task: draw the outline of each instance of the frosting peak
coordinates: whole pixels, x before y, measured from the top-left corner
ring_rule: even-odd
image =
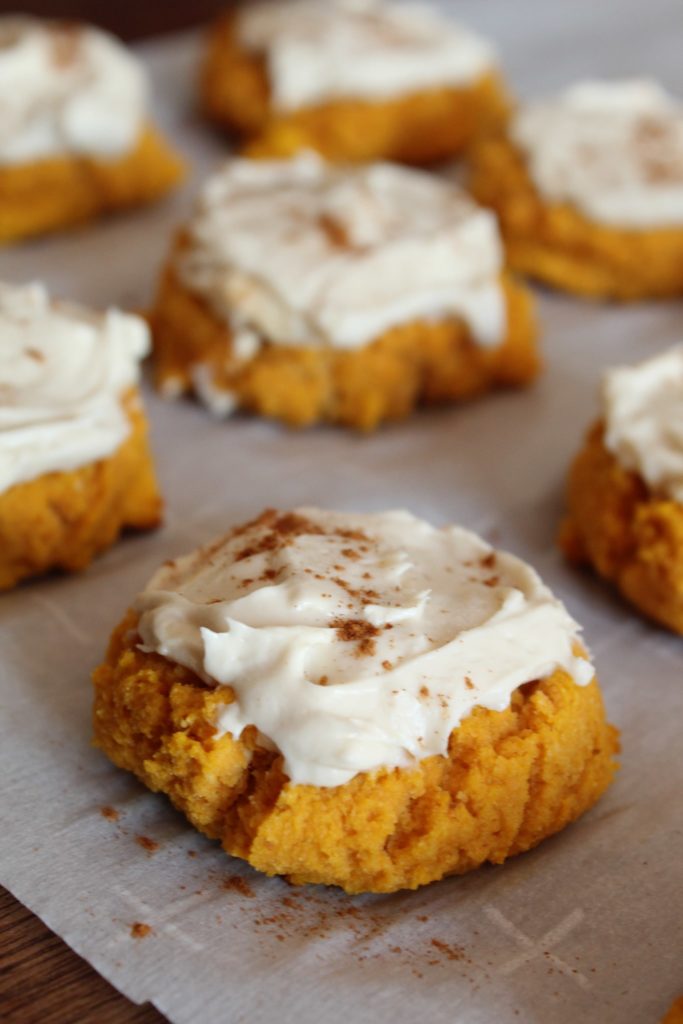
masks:
[[[292,110],[339,99],[386,99],[440,86],[464,86],[488,72],[494,63],[493,50],[487,42],[464,28],[440,17],[430,6],[412,3],[392,4],[379,0],[273,0],[246,5],[238,15],[238,35],[243,47],[266,55],[273,103],[279,110]]]
[[[17,286],[0,283],[0,493],[17,484],[50,472],[71,470],[112,454],[129,434],[130,424],[121,401],[138,380],[139,362],[149,350],[148,328],[142,320],[113,310],[101,315],[75,305],[51,301],[43,285]]]
[[[531,177],[542,195],[552,202],[567,202],[574,205],[591,219],[618,227],[634,229],[683,225],[683,106],[666,93],[657,83],[643,78],[607,82],[589,81],[578,83],[557,97],[522,106],[512,121],[511,134],[526,156]]]
[[[269,512],[212,544],[160,570],[136,601],[143,649],[156,652],[195,671],[208,684],[231,686],[235,699],[220,710],[216,723],[219,734],[229,732],[238,737],[246,726],[256,726],[264,744],[274,746],[283,754],[285,771],[294,783],[334,786],[381,766],[410,766],[415,760],[446,752],[450,733],[475,706],[503,710],[516,687],[564,668],[581,686],[594,678],[590,664],[576,653],[579,628],[530,567],[511,555],[496,552],[475,535],[455,526],[438,529],[404,511],[361,516],[303,508],[292,513]]]
[[[460,317],[468,324],[475,340],[484,346],[500,344],[505,331],[505,306],[500,280],[502,253],[496,221],[490,212],[478,208],[458,186],[430,175],[383,163],[352,169],[331,168],[312,155],[285,162],[232,160],[206,184],[187,232],[187,244],[177,262],[178,273],[187,286],[204,297],[216,314],[230,325],[236,345],[245,334],[245,350],[255,355],[259,337],[273,344],[351,348],[363,346],[394,326],[416,319]]]
[[[125,47],[110,35],[91,27],[39,20],[31,17],[7,16],[0,19],[0,164],[22,164],[71,153],[107,158],[117,156],[132,148],[141,130],[146,99],[146,84],[141,67]]]
[[[638,365],[615,368],[606,373],[603,385],[603,402],[605,421],[605,444],[626,470],[638,473],[652,490],[683,504],[683,344]]]

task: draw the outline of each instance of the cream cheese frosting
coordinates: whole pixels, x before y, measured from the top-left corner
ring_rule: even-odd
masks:
[[[592,220],[612,226],[637,229],[656,227],[679,226],[683,224],[683,105],[669,95],[655,82],[645,79],[629,79],[616,81],[587,81],[576,84],[557,97],[522,106],[512,120],[511,136],[524,152],[532,179],[541,194],[550,202],[569,202]]]
[[[388,99],[441,86],[464,87],[490,71],[496,60],[491,45],[476,34],[441,17],[427,5],[408,3],[397,4],[376,0],[276,0],[245,5],[237,18],[237,32],[241,46],[266,56],[273,107],[284,112],[340,99]]]
[[[476,343],[492,347],[503,341],[506,327],[505,301],[500,278],[504,258],[494,215],[476,206],[457,185],[427,174],[384,163],[353,169],[334,169],[311,154],[286,162],[231,160],[204,186],[175,266],[180,279],[189,289],[200,295],[231,330],[233,356],[247,361],[256,354],[263,342],[300,347],[329,346],[350,349],[366,345],[391,328],[416,319],[462,318],[467,324]]]
[[[626,471],[637,472],[653,491],[683,504],[683,344],[635,366],[618,367],[607,372],[603,384],[602,399],[605,424],[604,443]]]
[[[141,647],[193,670],[208,686],[230,686],[235,700],[220,707],[215,722],[218,734],[239,737],[247,726],[256,726],[263,744],[282,753],[285,772],[294,783],[337,787],[357,774],[385,767],[409,767],[425,757],[446,753],[451,731],[476,707],[504,710],[517,687],[563,668],[582,686],[595,676],[579,645],[579,628],[530,566],[510,554],[497,552],[474,534],[453,525],[440,530],[404,511],[361,516],[306,508],[283,514],[271,511],[204,548],[160,569],[137,600]]]
[[[0,17],[0,165],[24,164],[66,154],[87,155],[104,158],[119,156],[132,148],[141,132],[146,104],[146,81],[140,64],[116,39],[98,29],[19,16]]]
[[[122,404],[123,397],[139,380],[139,362],[149,351],[149,331],[142,319],[113,310],[101,315],[75,305],[52,301],[42,285],[16,286],[0,283],[0,491],[50,472],[72,470],[112,454],[128,436],[131,424]]]

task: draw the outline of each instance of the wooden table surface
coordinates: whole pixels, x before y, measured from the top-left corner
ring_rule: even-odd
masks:
[[[0,887],[0,1020],[5,1024],[162,1024],[166,1019],[150,1005],[137,1007],[122,996],[10,894]]]
[[[166,1019],[150,1005],[137,1007],[122,996],[0,885],[0,1021],[4,1024],[162,1024]],[[17,11],[51,17],[62,17],[90,21],[108,29],[129,40],[178,30],[206,20],[229,5],[229,0],[148,0],[144,3],[102,0],[0,0],[0,15]]]
[[[37,0],[0,0],[0,14],[18,12],[56,18],[65,18],[91,22],[116,33],[124,39],[131,40],[181,29],[203,22],[231,4],[230,0],[148,0],[136,3],[124,0]]]

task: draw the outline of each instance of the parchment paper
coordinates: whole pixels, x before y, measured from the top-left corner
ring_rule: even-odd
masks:
[[[683,303],[641,305],[623,310],[540,294],[548,371],[532,391],[498,395],[458,409],[423,414],[368,438],[326,429],[297,433],[246,418],[218,424],[192,403],[164,404],[147,389],[155,446],[168,507],[167,526],[157,534],[127,539],[80,576],[30,584],[0,599],[2,735],[0,750],[0,880],[130,999],[151,1001],[176,1024],[272,1020],[310,1024],[413,1023],[652,1024],[683,988],[682,641],[644,623],[602,585],[564,565],[554,545],[566,467],[596,409],[595,390],[603,366],[653,355],[683,338]],[[412,893],[352,899],[323,889],[298,890],[258,876],[197,835],[162,797],[152,795],[90,747],[90,671],[103,654],[109,630],[160,561],[185,551],[266,506],[300,503],[360,510],[406,507],[438,523],[458,521],[533,562],[582,623],[598,664],[611,719],[623,730],[623,766],[615,785],[591,814],[529,855]],[[553,89],[581,74],[654,73],[683,96],[682,12],[679,0],[576,0],[559,3],[464,0],[451,6],[454,13],[497,38],[511,81],[521,94]],[[55,291],[98,304],[146,304],[172,227],[186,208],[196,180],[170,203],[59,238],[7,250],[0,255],[0,276],[16,281],[43,276]],[[199,40],[183,35],[144,48],[154,78],[160,119],[203,172],[225,149],[192,113],[190,97]]]

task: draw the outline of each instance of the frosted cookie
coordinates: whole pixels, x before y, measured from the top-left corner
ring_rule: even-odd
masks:
[[[148,328],[141,319],[114,311],[98,314],[78,306],[50,300],[43,286],[18,287],[0,283],[0,589],[8,589],[23,579],[52,569],[77,570],[86,566],[97,553],[111,545],[124,527],[151,528],[160,522],[161,505],[148,445],[146,423],[137,388],[140,361],[149,348]]]
[[[477,199],[498,212],[511,267],[549,284],[582,295],[626,300],[683,294],[683,106],[653,82],[637,79],[612,82],[582,82],[555,98],[524,105],[512,116],[507,134],[484,140],[473,150],[471,187]]]
[[[387,159],[422,164],[448,158],[461,151],[478,132],[502,121],[508,109],[493,50],[487,41],[420,4],[393,4],[383,0],[278,0],[251,3],[221,18],[211,30],[201,85],[204,108],[213,120],[251,140],[250,155],[282,157],[313,149],[332,161],[351,162]]]
[[[454,525],[439,530],[403,511],[361,516],[302,508],[290,513],[269,511],[204,548],[165,566],[152,579],[112,637],[106,661],[95,673],[95,740],[116,765],[134,772],[149,788],[166,793],[196,827],[265,874],[286,876],[293,882],[339,885],[349,892],[388,892],[420,885],[525,851],[585,812],[609,785],[615,770],[616,732],[605,721],[600,691],[574,621],[529,566]]]
[[[302,426],[324,420],[370,430],[383,420],[405,417],[418,405],[471,397],[499,386],[528,384],[539,369],[531,297],[504,272],[501,244],[493,215],[476,207],[456,185],[425,173],[385,164],[337,170],[311,155],[287,162],[232,160],[205,185],[191,219],[172,250],[152,313],[157,381],[168,396],[192,390],[219,416],[240,408]]]
[[[0,243],[63,228],[114,210],[155,200],[172,188],[184,173],[182,163],[148,121],[145,76],[139,63],[116,39],[93,27],[7,15],[0,22]]]
[[[603,387],[601,418],[592,428],[570,472],[568,492],[569,512],[561,533],[561,543],[568,556],[576,562],[590,564],[642,612],[676,632],[683,633],[683,345],[636,366],[618,368],[607,373]]]

